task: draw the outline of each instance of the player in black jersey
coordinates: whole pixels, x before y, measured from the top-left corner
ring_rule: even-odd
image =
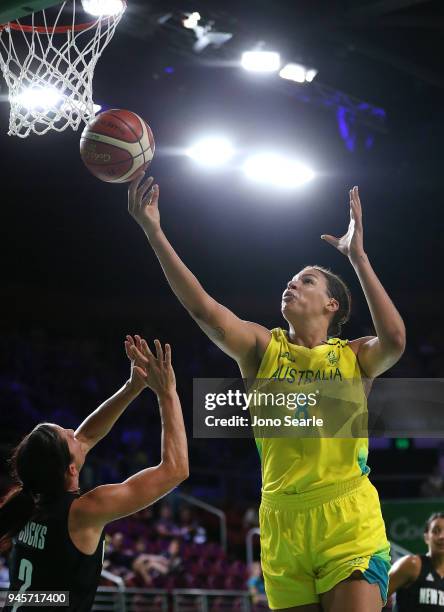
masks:
[[[425,524],[424,537],[429,552],[425,555],[408,555],[398,560],[390,570],[389,579],[389,595],[396,592],[396,605],[394,609],[398,612],[425,612],[444,611],[444,513],[433,513]]]
[[[141,510],[167,493],[188,476],[187,443],[180,402],[176,392],[175,375],[171,363],[171,350],[168,344],[163,349],[159,341],[155,341],[156,357],[150,350],[145,340],[128,336],[125,345],[127,355],[131,361],[131,375],[126,384],[88,417],[75,432],[55,424],[43,423],[34,428],[17,446],[11,460],[17,486],[7,497],[0,508],[0,550],[6,550],[12,545],[10,561],[10,591],[70,591],[70,612],[90,612],[100,576],[103,559],[104,526],[109,522]],[[121,483],[100,486],[82,495],[79,492],[79,474],[89,450],[110,431],[116,420],[145,387],[151,388],[157,395],[162,423],[162,457],[159,465],[142,470]],[[11,605],[5,608],[14,612],[21,606]]]

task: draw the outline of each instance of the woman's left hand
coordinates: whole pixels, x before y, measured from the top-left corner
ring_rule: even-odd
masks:
[[[125,351],[127,356],[131,363],[131,370],[130,374],[129,385],[136,393],[139,393],[148,386],[146,380],[146,369],[144,364],[131,350],[134,345],[142,353],[142,338],[136,334],[134,338],[127,334],[125,342]]]
[[[340,238],[330,235],[322,235],[321,238],[335,247],[344,255],[348,257],[352,263],[365,253],[363,243],[362,209],[357,186],[349,190],[350,200],[350,222],[347,232]]]

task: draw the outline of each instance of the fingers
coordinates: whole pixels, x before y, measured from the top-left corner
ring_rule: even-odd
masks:
[[[360,225],[362,217],[362,209],[360,200],[359,195],[358,187],[354,186],[353,188],[349,190],[350,200],[350,219],[356,220]]]
[[[144,180],[143,181],[147,167],[146,164],[142,170],[138,173],[130,184],[129,189],[128,209],[131,215],[137,215],[138,211],[147,204],[157,206],[159,190],[158,185],[152,186],[154,179],[151,175]]]
[[[157,339],[154,340],[156,350],[156,354],[157,358],[160,362],[163,362],[164,360],[164,356],[162,347],[160,341]]]
[[[165,361],[167,366],[171,366],[171,346],[167,343],[165,346]]]
[[[145,363],[149,363],[149,359],[155,357],[150,349],[148,344],[145,339],[141,338],[139,335],[135,335],[135,340],[130,336],[128,334],[125,344],[128,356],[133,360],[137,358]],[[159,362],[164,362],[168,365],[171,365],[171,347],[169,344],[165,344],[165,354],[159,340],[155,338],[154,342],[156,351],[156,357]]]
[[[133,369],[134,373],[141,379],[145,382],[147,381],[148,376],[147,371],[142,368],[142,367],[135,365]]]
[[[128,189],[128,207],[130,212],[134,209],[136,198],[136,194],[140,184],[144,176],[144,172],[142,169],[141,172],[137,174],[131,182]]]
[[[139,351],[135,345],[131,345],[129,348],[129,352],[131,356],[131,360],[135,361],[136,359],[145,364],[149,364],[149,360],[143,353]]]
[[[357,210],[361,211],[361,204],[359,194],[358,186],[354,186],[353,188],[349,190],[350,200],[350,204],[352,205],[353,204],[357,209]]]
[[[138,350],[142,353],[143,353],[141,341],[141,337],[140,336],[136,334],[135,337],[135,345]]]
[[[124,342],[126,355],[127,355],[128,359],[133,360],[133,357],[130,352],[130,347],[134,345],[134,341],[132,337],[133,336],[128,335],[127,334],[126,339]]]
[[[330,235],[321,235],[321,239],[327,242],[336,248],[337,248],[339,243],[339,239],[337,237]]]
[[[146,195],[149,191],[151,188],[154,178],[150,175],[140,186],[137,191],[138,191],[138,197],[141,202],[145,199]]]
[[[141,205],[144,206],[154,206],[154,207],[158,206],[159,190],[159,186],[156,184],[152,186],[152,188],[146,193],[145,193],[142,199]]]
[[[142,346],[142,351],[147,358],[154,358],[154,356],[151,350],[150,349],[148,344],[145,339],[143,339],[141,340]]]
[[[150,201],[150,205],[153,206],[158,206],[158,202],[160,190],[158,184],[154,184],[151,191],[152,191]]]

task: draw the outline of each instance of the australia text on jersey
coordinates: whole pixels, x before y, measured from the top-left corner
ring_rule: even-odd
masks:
[[[271,379],[276,380],[299,384],[307,384],[318,381],[332,381],[337,380],[342,381],[343,379],[341,372],[339,368],[319,369],[315,371],[310,369],[304,370],[300,370],[282,365],[272,374]]]

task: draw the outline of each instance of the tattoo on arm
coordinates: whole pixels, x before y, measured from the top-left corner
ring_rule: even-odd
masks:
[[[226,333],[225,335],[225,330],[221,327],[215,327],[217,328],[213,328],[213,332],[214,332],[217,339],[220,340],[224,340]]]

